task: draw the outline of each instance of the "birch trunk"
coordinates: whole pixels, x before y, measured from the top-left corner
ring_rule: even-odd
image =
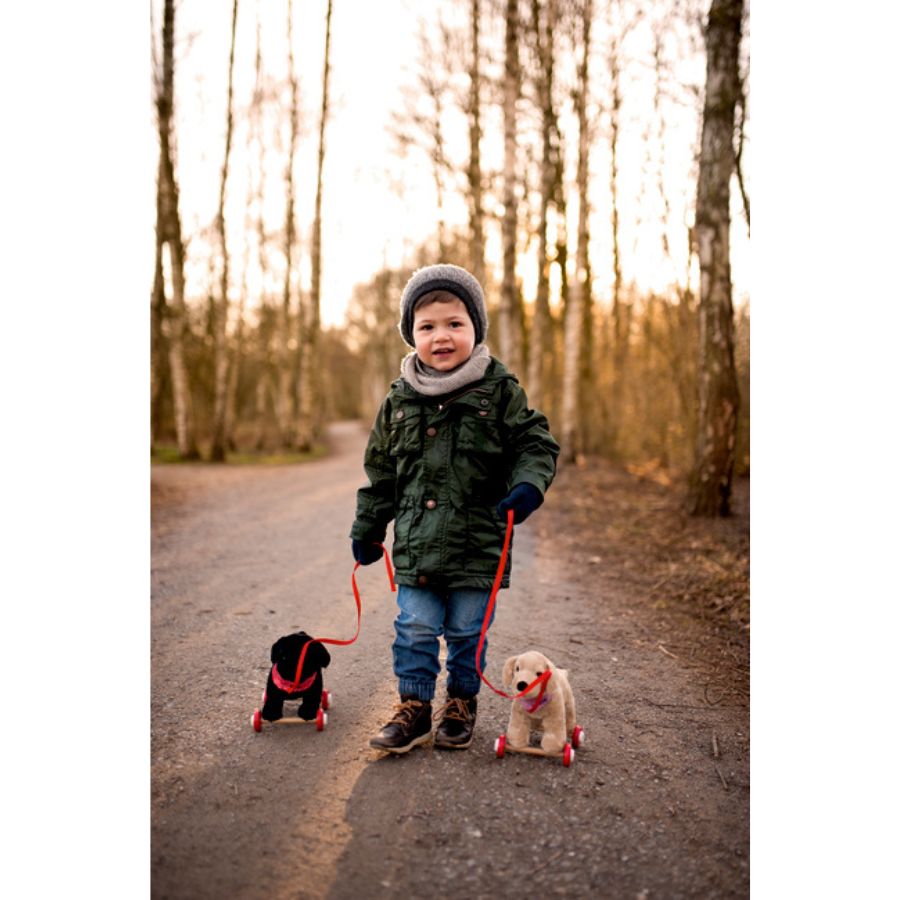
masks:
[[[539,69],[536,86],[541,109],[542,149],[541,172],[541,193],[538,235],[538,279],[529,348],[528,389],[530,403],[537,408],[545,407],[543,392],[547,348],[552,346],[552,320],[549,303],[549,284],[551,260],[548,251],[548,213],[555,194],[560,165],[558,139],[556,133],[556,116],[553,104],[554,70],[554,30],[556,14],[556,0],[546,0],[542,17],[540,0],[532,0],[533,28],[539,62]]]
[[[216,222],[221,254],[221,277],[220,294],[214,308],[214,392],[213,431],[210,457],[213,462],[225,462],[228,440],[228,373],[229,363],[227,325],[229,309],[228,291],[229,287],[229,258],[226,235],[225,204],[233,128],[233,88],[234,58],[238,0],[233,1],[228,74],[225,149],[221,172],[219,200]]]
[[[305,333],[305,345],[302,358],[300,404],[300,414],[298,427],[297,450],[310,451],[322,432],[322,386],[320,358],[320,346],[321,258],[323,172],[325,153],[325,135],[328,113],[332,0],[328,0],[326,16],[326,29],[317,169],[315,208],[312,237],[310,316]]]
[[[255,200],[256,206],[256,228],[258,261],[260,277],[260,311],[258,332],[260,337],[261,356],[264,367],[257,386],[254,415],[258,417],[256,435],[253,445],[256,449],[263,449],[268,423],[268,412],[266,406],[266,398],[275,393],[270,384],[268,369],[270,362],[269,324],[272,320],[268,299],[268,288],[269,281],[268,236],[266,232],[264,210],[266,159],[266,147],[263,112],[264,87],[261,46],[261,28],[259,16],[259,6],[257,5],[255,70],[255,81],[251,121],[257,143],[258,165]],[[278,422],[277,401],[272,405]]]
[[[481,122],[480,26],[480,0],[472,0],[471,7],[472,47],[472,57],[470,73],[470,127],[469,131],[470,145],[470,155],[468,173],[470,204],[470,264],[472,273],[486,292],[485,275],[485,249],[483,191],[480,148],[482,135]]]
[[[512,373],[520,373],[522,365],[521,333],[519,329],[521,300],[516,280],[517,205],[516,194],[517,160],[516,151],[516,104],[520,89],[518,9],[517,0],[507,0],[506,11],[505,62],[503,110],[504,134],[503,199],[504,210],[502,223],[503,269],[499,323],[500,356]]]
[[[290,94],[290,131],[288,159],[285,172],[286,211],[285,216],[285,272],[279,328],[278,398],[276,409],[280,442],[285,449],[293,445],[293,424],[294,396],[292,390],[292,362],[290,348],[291,308],[291,278],[293,270],[293,251],[295,232],[295,194],[293,173],[298,131],[298,83],[295,67],[293,49],[293,0],[288,0],[287,40],[288,44]],[[298,313],[298,321],[302,321],[302,309]]]
[[[163,35],[163,71],[157,98],[157,120],[160,143],[160,159],[158,189],[158,226],[164,235],[160,262],[165,271],[164,259],[167,248],[171,283],[169,294],[171,298],[165,331],[172,384],[176,437],[179,454],[182,459],[199,459],[189,379],[184,359],[184,339],[187,326],[184,292],[184,249],[178,205],[178,188],[175,174],[171,142],[174,101],[174,47],[175,17],[174,0],[166,0],[164,10]]]
[[[609,181],[611,201],[611,241],[613,260],[613,287],[612,306],[613,328],[613,362],[606,446],[606,451],[615,457],[620,451],[620,437],[622,426],[624,382],[629,342],[630,320],[630,309],[622,296],[622,273],[619,237],[620,233],[618,186],[619,178],[618,157],[622,95],[621,90],[620,45],[617,36],[613,41],[608,61],[611,81],[610,130],[610,166]]]
[[[589,205],[588,196],[590,140],[587,117],[587,104],[590,80],[589,62],[593,0],[584,0],[581,11],[582,53],[578,68],[578,82],[574,99],[578,125],[578,158],[576,179],[579,201],[579,210],[576,261],[576,278],[570,287],[565,310],[565,334],[563,360],[563,374],[561,443],[563,460],[572,463],[576,462],[581,452],[581,432],[578,427],[579,395],[578,387],[581,380],[582,338],[586,300],[590,294],[588,251],[589,243]]]
[[[691,515],[724,516],[729,514],[735,451],[739,395],[734,359],[733,317],[729,243],[730,217],[730,184],[734,169],[734,132],[735,106],[741,91],[738,56],[740,44],[743,0],[712,0],[706,31],[707,67],[695,229],[700,268],[700,296],[699,415],[694,464],[690,479],[687,508]]]
[[[160,198],[158,190],[157,205],[156,246],[154,272],[154,280],[151,297],[151,451],[155,445],[156,439],[160,430],[161,420],[160,408],[162,403],[164,379],[165,353],[164,321],[167,314],[162,256],[164,243],[160,210]]]

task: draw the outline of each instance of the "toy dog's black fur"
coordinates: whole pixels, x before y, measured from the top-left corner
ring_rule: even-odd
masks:
[[[307,651],[300,679],[300,683],[315,673],[314,681],[308,689],[294,693],[289,693],[275,686],[271,669],[268,677],[263,708],[261,714],[266,721],[274,722],[283,717],[283,705],[285,700],[301,700],[297,713],[298,717],[308,721],[315,719],[321,702],[323,687],[322,670],[330,664],[330,654],[321,643],[313,643]],[[271,659],[273,666],[277,665],[279,675],[283,679],[293,682],[302,648],[313,639],[305,632],[301,631],[278,639],[271,649]]]

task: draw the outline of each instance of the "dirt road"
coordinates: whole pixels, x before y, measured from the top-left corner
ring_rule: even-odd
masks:
[[[275,728],[256,735],[248,723],[266,681],[269,645],[280,635],[301,628],[318,635],[351,636],[355,626],[348,533],[362,471],[363,427],[345,422],[332,430],[333,454],[303,467],[153,467],[152,654],[152,897],[162,898],[321,898],[585,896],[607,898],[745,897],[749,894],[749,727],[746,703],[708,697],[708,682],[659,642],[658,621],[601,563],[584,566],[570,510],[550,491],[546,505],[516,532],[512,589],[500,593],[486,672],[496,685],[504,658],[529,648],[541,649],[570,674],[588,741],[569,770],[553,760],[519,756],[493,758],[493,740],[506,726],[508,702],[483,690],[474,745],[464,753],[417,749],[406,756],[382,758],[366,746],[395,699],[390,657],[394,604],[381,563],[358,573],[364,606],[361,635],[356,645],[335,649],[325,682],[336,698],[327,729]]]

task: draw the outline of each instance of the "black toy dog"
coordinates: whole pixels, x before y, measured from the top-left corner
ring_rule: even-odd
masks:
[[[307,633],[301,631],[278,639],[271,649],[271,660],[273,664],[268,677],[261,716],[267,721],[273,722],[283,718],[283,705],[285,700],[301,700],[297,713],[298,717],[308,721],[315,719],[322,699],[323,685],[322,670],[330,664],[330,655],[324,646],[316,641],[310,644],[303,662],[303,670],[296,690],[292,690],[298,662],[304,646],[313,640]]]

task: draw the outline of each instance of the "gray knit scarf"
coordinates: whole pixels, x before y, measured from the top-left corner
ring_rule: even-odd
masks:
[[[401,376],[419,393],[428,396],[437,396],[449,393],[483,378],[491,359],[488,346],[483,343],[476,345],[469,359],[449,372],[441,372],[422,363],[415,351],[408,354],[401,363]]]

